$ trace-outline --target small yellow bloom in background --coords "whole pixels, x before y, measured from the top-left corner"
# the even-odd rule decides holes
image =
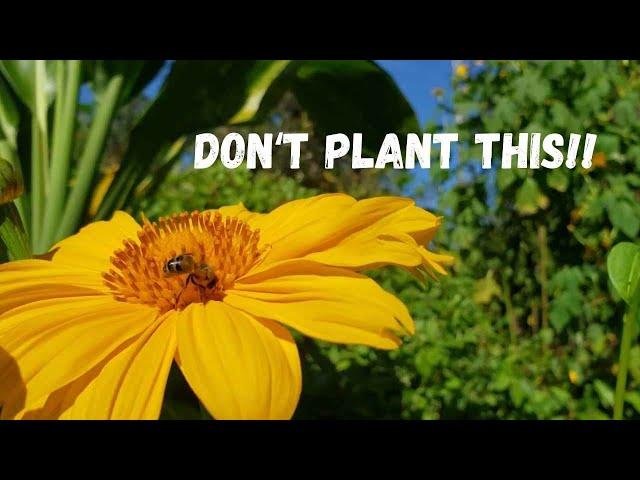
[[[606,168],[607,164],[606,155],[602,152],[598,152],[593,156],[592,161],[592,168]]]
[[[577,224],[581,219],[584,215],[584,207],[580,207],[574,208],[570,213],[570,222],[573,224]]]
[[[573,370],[569,370],[568,376],[571,383],[575,385],[578,383],[578,379],[579,379],[577,372]]]
[[[390,265],[399,266],[417,275],[447,274],[442,265],[450,264],[453,258],[426,250],[440,225],[440,219],[403,198],[383,197],[357,201],[348,195],[330,194],[286,203],[268,214],[249,213],[241,204],[202,213],[183,213],[151,223],[145,219],[142,226],[126,213],[117,212],[110,221],[93,223],[54,246],[46,259],[23,260],[0,265],[0,401],[2,418],[154,419],[159,417],[169,369],[174,360],[203,404],[216,419],[288,419],[293,415],[300,395],[302,378],[298,350],[286,326],[317,339],[344,344],[360,344],[389,350],[400,346],[400,335],[414,333],[414,324],[404,304],[359,271]],[[190,260],[181,262],[171,261],[182,255]],[[193,276],[176,270],[186,268]]]
[[[459,63],[455,68],[455,76],[461,78],[466,78],[468,74],[469,70],[469,69],[468,65],[464,63]]]

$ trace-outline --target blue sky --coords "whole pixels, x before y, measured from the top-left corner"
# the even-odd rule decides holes
[[[436,100],[432,92],[434,88],[438,87],[448,90],[450,85],[451,67],[451,61],[447,60],[375,60],[378,64],[390,74],[413,107],[418,117],[421,127],[427,120],[438,119],[439,114],[436,109]]]

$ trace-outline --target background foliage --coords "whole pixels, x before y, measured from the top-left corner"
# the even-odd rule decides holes
[[[344,347],[299,338],[304,361],[304,389],[296,418],[401,418],[414,419],[465,418],[598,419],[611,417],[623,308],[607,281],[605,258],[613,244],[626,240],[637,241],[640,228],[640,177],[639,64],[632,62],[468,62],[454,73],[452,100],[441,106],[454,116],[461,141],[454,168],[447,171],[432,170],[425,192],[439,191],[437,211],[447,219],[434,247],[451,251],[459,258],[450,276],[423,286],[403,272],[391,268],[372,275],[407,304],[417,322],[417,334],[398,350],[387,353],[363,347]],[[219,205],[243,199],[249,208],[266,211],[288,199],[322,191],[346,191],[361,197],[383,193],[409,193],[406,172],[388,172],[364,183],[349,169],[337,171],[333,180],[308,172],[293,178],[288,171],[229,174],[214,168],[202,173],[178,169],[172,172],[162,191],[144,201],[160,215],[177,209]],[[472,142],[474,133],[490,131],[559,133],[588,132],[599,134],[592,170],[479,170],[481,153]],[[632,346],[625,417],[640,417],[640,345]],[[286,114],[294,110],[295,99],[280,107]]]
[[[303,359],[304,388],[296,418],[540,418],[598,419],[611,417],[624,307],[607,279],[606,256],[614,244],[624,241],[637,242],[640,229],[640,64],[626,61],[464,62],[455,68],[451,98],[441,96],[443,109],[453,117],[461,140],[451,170],[430,169],[428,178],[416,184],[408,172],[352,171],[347,160],[332,172],[322,169],[322,134],[333,131],[354,131],[364,118],[370,123],[364,137],[375,147],[383,131],[419,131],[408,105],[387,77],[365,62],[346,67],[338,62],[286,65],[261,88],[255,80],[277,65],[244,65],[258,76],[247,79],[240,66],[197,66],[207,78],[243,78],[251,93],[262,88],[264,97],[257,111],[246,111],[246,88],[232,94],[232,104],[179,104],[175,90],[198,91],[184,65],[174,65],[160,102],[140,98],[121,107],[111,128],[100,170],[92,184],[92,201],[87,201],[83,218],[104,217],[111,207],[123,206],[136,216],[142,210],[151,218],[182,210],[204,209],[242,201],[250,210],[267,211],[288,200],[327,191],[345,191],[357,197],[391,193],[409,195],[426,205],[435,196],[438,204],[427,206],[446,219],[432,248],[452,252],[458,259],[449,276],[423,285],[397,269],[372,272],[372,276],[406,303],[417,323],[417,334],[396,351],[382,352],[367,348],[331,345],[296,336]],[[588,170],[479,170],[481,152],[473,142],[474,132],[598,133],[594,166]],[[225,170],[217,167],[195,172],[191,167],[192,139],[189,135],[206,124],[222,135],[226,131],[309,131],[311,142],[304,146],[300,171],[288,170],[286,159],[274,158],[272,171]],[[204,415],[178,372],[172,371],[163,412],[163,418],[200,418]],[[629,376],[624,416],[640,419],[640,346],[634,341],[630,355]],[[162,138],[166,148],[150,156],[150,139]],[[189,125],[171,123],[195,109]],[[80,119],[77,128],[79,139],[91,128]],[[142,113],[150,119],[143,128],[138,119]],[[437,131],[443,126],[430,123],[424,129]],[[205,93],[199,92],[191,101],[199,103]]]

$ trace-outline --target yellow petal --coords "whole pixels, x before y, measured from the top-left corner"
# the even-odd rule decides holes
[[[228,216],[235,217],[247,222],[258,218],[264,214],[252,212],[246,209],[243,203],[237,203],[239,204],[228,206],[224,206],[216,210],[224,217]]]
[[[125,212],[116,211],[110,221],[100,221],[92,223],[84,227],[76,234],[61,241],[52,248],[53,255],[52,261],[58,265],[70,266],[75,268],[94,271],[99,274],[108,271],[110,266],[110,258],[114,251],[122,247],[124,239],[130,239],[138,243],[137,233],[141,228],[134,219]]]
[[[275,262],[296,258],[307,258],[326,265],[343,267],[355,270],[362,270],[387,265],[397,265],[411,270],[420,267],[430,271],[442,272],[441,262],[450,263],[450,256],[430,257],[435,266],[425,260],[420,250],[432,240],[441,222],[440,218],[415,205],[411,199],[396,197],[380,197],[357,201],[348,195],[340,194],[328,194],[286,203],[266,215],[252,216],[242,213],[253,228],[261,229],[261,244],[270,246],[269,254],[258,268],[265,268]],[[227,212],[231,215],[242,211],[234,209]]]
[[[60,418],[67,419],[157,419],[160,415],[167,379],[176,348],[175,315],[170,314],[158,319],[130,344],[95,368],[96,372],[90,372],[77,381],[84,383],[75,397],[67,392],[67,399],[73,401],[69,408],[65,409]]]
[[[299,397],[301,385],[301,374],[297,349],[291,336],[287,330],[271,322],[258,320],[216,301],[205,304],[193,304],[179,314],[177,325],[179,364],[189,384],[210,413],[217,419],[289,419],[293,414]]]
[[[58,266],[47,260],[21,260],[0,265],[0,315],[17,306],[45,299],[96,295],[108,291],[101,278],[89,272],[62,266]]]
[[[0,367],[0,403],[4,404],[2,417],[10,416],[23,408],[30,409],[49,394],[78,378],[131,338],[139,334],[157,315],[153,308],[117,302],[106,296],[91,297],[76,297],[38,301],[15,308],[0,316],[0,345],[5,361]],[[16,366],[20,371],[19,379],[15,374]],[[25,398],[20,399],[21,391]]]
[[[241,279],[225,296],[224,302],[257,317],[271,319],[288,325],[309,336],[332,342],[350,344],[361,344],[388,349],[396,348],[401,342],[392,332],[413,334],[415,328],[409,313],[403,304],[369,278],[347,270],[320,265],[307,260],[295,260],[276,264],[267,269]]]
[[[365,200],[358,202],[353,198],[343,194],[327,194],[286,203],[266,215],[252,218],[248,222],[255,228],[260,229],[262,243],[270,245],[271,250],[266,261],[270,263],[278,260],[298,258],[313,252],[324,250],[333,246],[345,237],[386,215],[412,202],[405,199],[389,197],[382,200],[376,199]]]

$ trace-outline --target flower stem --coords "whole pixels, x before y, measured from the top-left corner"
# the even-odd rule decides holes
[[[45,194],[45,187],[44,164],[46,160],[44,157],[44,150],[43,143],[47,140],[42,138],[42,134],[38,126],[37,118],[33,115],[32,119],[31,160],[31,229],[32,247],[37,248],[37,240],[40,236],[43,216],[43,210]]]
[[[619,420],[623,418],[624,399],[626,392],[626,384],[630,355],[631,345],[637,333],[637,324],[638,302],[634,305],[630,306],[624,316],[619,365],[617,376],[614,403],[614,409],[613,418]]]

